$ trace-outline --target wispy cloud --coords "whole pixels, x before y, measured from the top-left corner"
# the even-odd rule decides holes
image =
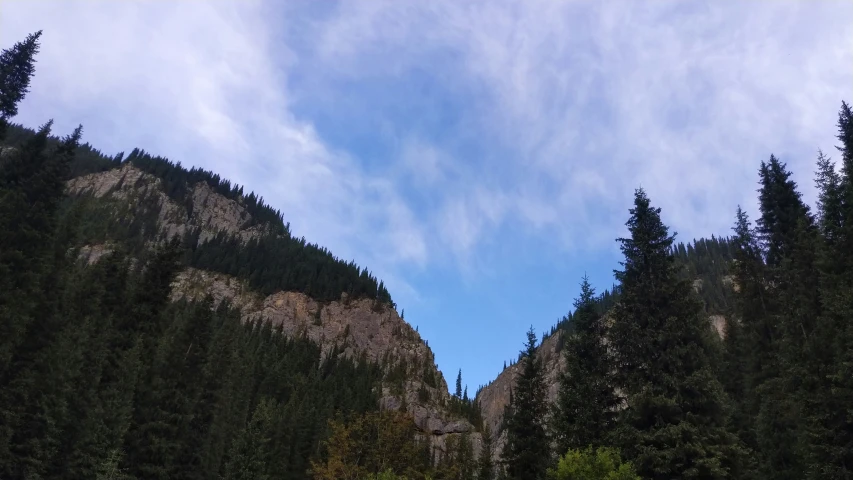
[[[349,77],[395,75],[425,65],[442,70],[448,82],[467,84],[486,93],[463,105],[479,119],[476,128],[489,148],[503,151],[496,187],[517,197],[514,208],[504,209],[500,217],[538,228],[606,231],[612,236],[620,228],[607,213],[623,213],[633,188],[642,185],[665,210],[668,221],[690,236],[728,231],[735,203],[752,205],[756,164],[772,151],[786,153],[807,194],[811,191],[810,173],[815,149],[832,143],[833,114],[853,83],[853,6],[846,2],[556,2],[433,2],[415,5],[403,2],[342,3],[330,17],[317,24],[318,54],[331,74]],[[436,222],[466,222],[458,228],[457,247],[473,248],[484,231],[470,195],[462,194],[449,197]],[[575,246],[588,247],[580,238]]]

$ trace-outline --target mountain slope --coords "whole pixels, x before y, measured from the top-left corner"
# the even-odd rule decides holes
[[[174,285],[173,298],[199,300],[211,295],[216,305],[225,300],[241,310],[245,322],[260,320],[282,327],[283,334],[294,337],[305,337],[320,345],[325,353],[336,347],[347,357],[358,358],[363,355],[370,361],[379,363],[386,372],[379,403],[386,408],[399,408],[403,402],[422,432],[437,436],[474,431],[471,423],[448,412],[449,396],[446,382],[436,365],[433,353],[413,328],[401,318],[392,306],[374,299],[354,297],[342,291],[337,300],[319,301],[301,292],[279,290],[266,296],[247,279],[209,270],[189,268],[180,273]],[[219,194],[203,181],[187,186],[188,208],[166,194],[163,180],[141,170],[128,161],[115,168],[74,178],[67,185],[68,191],[90,211],[96,213],[106,228],[91,231],[86,241],[101,241],[84,245],[82,253],[91,262],[108,252],[122,234],[116,226],[144,220],[141,230],[149,245],[175,238],[191,238],[195,244],[188,246],[197,254],[205,251],[205,245],[216,240],[233,239],[244,245],[273,234],[271,225],[256,223],[244,204]]]

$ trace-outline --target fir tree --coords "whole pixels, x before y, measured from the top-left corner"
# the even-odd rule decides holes
[[[759,172],[760,181],[759,202],[761,213],[757,228],[765,260],[765,276],[768,286],[767,297],[768,313],[765,321],[776,329],[772,350],[776,357],[772,360],[778,369],[755,386],[760,403],[756,426],[764,474],[774,478],[803,478],[806,468],[804,455],[806,440],[804,418],[805,397],[818,386],[811,370],[818,368],[812,334],[821,311],[818,272],[816,265],[817,230],[812,217],[785,165],[772,155],[768,163],[762,162]]]
[[[841,175],[837,174],[832,163],[824,155],[819,156],[817,177],[819,218],[822,234],[818,250],[818,268],[820,272],[820,291],[822,311],[815,328],[811,352],[816,360],[811,373],[817,380],[817,387],[804,396],[808,425],[807,473],[809,478],[853,478],[853,418],[847,405],[853,404],[853,354],[850,347],[853,343],[853,303],[851,294],[853,282],[851,277],[853,234],[853,113],[846,102],[842,102],[838,117],[838,140],[842,143],[837,147],[842,157]]]
[[[564,343],[563,352],[567,367],[561,374],[553,428],[558,453],[564,453],[571,449],[606,446],[612,433],[618,400],[614,392],[613,363],[604,341],[605,331],[603,319],[596,311],[594,290],[585,276],[581,285],[581,295],[574,303],[573,329]]]
[[[477,468],[477,480],[492,480],[494,477],[494,469],[492,459],[492,439],[490,430],[487,425],[482,432],[482,446]]]
[[[9,49],[4,49],[0,54],[0,141],[4,137],[8,119],[16,115],[18,104],[28,92],[29,83],[35,71],[35,57],[39,49],[39,39],[42,32],[38,31],[29,35],[23,42],[19,42]]]
[[[522,369],[516,380],[511,401],[511,406],[505,419],[506,423],[507,440],[502,454],[508,477],[515,480],[544,480],[549,461],[549,441],[545,428],[545,418],[547,414],[546,390],[541,361],[536,354],[536,336],[532,326],[527,333],[527,342],[521,354]]]
[[[458,399],[461,399],[463,394],[462,387],[462,381],[461,370],[460,368],[456,379],[456,383],[454,396]]]
[[[614,308],[610,336],[617,363],[618,386],[625,396],[627,407],[620,413],[617,443],[642,476],[649,478],[689,478],[708,479],[725,478],[728,474],[726,463],[735,440],[726,430],[724,393],[711,367],[707,352],[710,328],[688,282],[678,279],[674,266],[672,252],[673,237],[660,219],[660,209],[652,207],[644,191],[638,188],[627,224],[631,237],[618,239],[625,258],[616,276],[620,283],[621,300]]]

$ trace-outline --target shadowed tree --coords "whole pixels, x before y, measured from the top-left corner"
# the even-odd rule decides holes
[[[620,283],[621,298],[612,311],[613,321],[610,334],[617,364],[617,382],[628,406],[621,412],[615,441],[643,478],[664,479],[678,478],[719,479],[728,477],[727,459],[731,458],[736,440],[726,429],[727,420],[723,390],[711,367],[708,350],[711,332],[701,306],[694,296],[690,283],[678,278],[672,253],[673,237],[660,219],[660,209],[652,207],[644,191],[638,188],[627,224],[631,237],[619,239],[624,257],[623,269],[615,272]]]

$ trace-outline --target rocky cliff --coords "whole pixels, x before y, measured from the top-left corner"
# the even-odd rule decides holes
[[[436,365],[433,353],[420,336],[392,307],[367,299],[350,299],[344,293],[338,301],[320,303],[302,293],[281,291],[265,296],[251,289],[246,281],[224,274],[189,268],[179,274],[173,286],[172,299],[198,300],[210,295],[216,304],[226,300],[241,311],[244,321],[265,321],[281,327],[285,335],[306,337],[319,344],[325,353],[337,345],[345,355],[358,358],[362,355],[386,368],[386,379],[381,386],[380,407],[390,409],[405,409],[413,415],[417,426],[441,450],[449,436],[470,433],[475,452],[480,450],[480,436],[468,421],[449,414],[447,407],[450,399],[446,382]],[[267,231],[268,226],[255,225],[250,214],[241,203],[218,194],[202,181],[188,187],[187,201],[179,204],[165,193],[161,179],[126,164],[120,168],[74,178],[66,186],[72,196],[99,199],[109,203],[114,216],[146,216],[153,220],[148,224],[157,230],[153,236],[165,239],[184,235],[192,229],[198,231],[198,242],[203,243],[221,232],[239,237],[244,242]],[[114,248],[108,242],[82,246],[80,256],[92,264]]]
[[[140,170],[126,163],[123,167],[75,178],[68,182],[67,189],[71,195],[90,195],[96,198],[113,200],[130,209],[122,213],[132,214],[154,213],[156,217],[156,226],[166,239],[186,234],[190,228],[200,228],[199,242],[205,242],[221,231],[236,236],[246,241],[265,232],[262,226],[252,225],[252,218],[244,206],[215,192],[203,181],[191,186],[191,194],[186,205],[177,203],[165,193],[161,179]],[[154,205],[155,212],[142,212],[138,210]]]

